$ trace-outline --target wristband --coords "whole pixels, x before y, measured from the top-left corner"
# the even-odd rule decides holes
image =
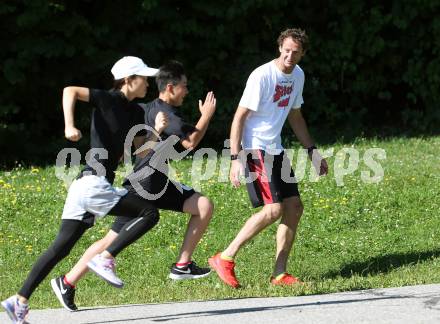
[[[231,154],[230,158],[232,162],[232,160],[237,160],[238,158],[238,154]]]
[[[312,151],[318,148],[314,145],[313,145],[307,148],[307,150],[308,154],[312,154],[314,152]]]

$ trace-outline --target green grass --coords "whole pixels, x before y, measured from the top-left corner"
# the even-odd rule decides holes
[[[118,261],[118,273],[127,286],[120,290],[113,288],[90,274],[78,285],[76,301],[79,306],[123,304],[265,296],[288,296],[440,282],[440,185],[440,137],[424,139],[396,139],[385,141],[359,139],[351,146],[359,150],[361,158],[367,148],[378,147],[386,150],[387,158],[380,162],[384,169],[384,179],[376,184],[364,184],[359,173],[369,169],[361,162],[358,170],[344,178],[345,186],[337,186],[332,173],[316,182],[308,181],[309,165],[304,179],[299,184],[305,209],[291,256],[288,271],[308,282],[305,286],[291,288],[271,287],[268,283],[274,260],[276,225],[270,226],[239,252],[236,271],[243,288],[234,290],[222,284],[215,274],[197,281],[171,282],[167,277],[170,265],[174,262],[182,239],[188,216],[162,210],[160,223],[151,232],[120,254]],[[50,243],[57,232],[66,192],[62,182],[55,178],[53,167],[42,169],[17,169],[0,172],[0,299],[4,299],[18,290],[35,260]],[[208,257],[226,247],[252,212],[244,186],[235,191],[228,183],[220,183],[215,180],[201,182],[202,192],[214,201],[216,208],[214,217],[194,256],[199,263],[206,266]],[[113,218],[108,217],[89,230],[67,258],[58,265],[32,296],[32,308],[60,307],[50,290],[49,279],[67,271],[90,243],[106,234]],[[191,159],[173,164],[181,181],[191,184]],[[334,158],[328,158],[332,171],[334,166]],[[343,145],[335,145],[336,153]]]

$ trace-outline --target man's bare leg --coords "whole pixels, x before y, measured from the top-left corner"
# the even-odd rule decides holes
[[[264,229],[273,223],[280,218],[282,211],[282,206],[280,203],[266,204],[260,211],[252,215],[246,222],[237,235],[227,248],[223,251],[222,255],[227,257],[234,258],[240,249],[243,245],[254,237]]]
[[[195,193],[184,202],[183,212],[191,214],[191,217],[189,221],[181,248],[177,259],[177,263],[185,263],[190,262],[193,253],[196,247],[206,230],[212,217],[214,207],[212,203],[208,198],[201,195],[199,193]]]
[[[298,226],[303,210],[303,206],[299,197],[291,197],[284,200],[282,204],[283,210],[283,214],[279,225],[277,231],[276,239],[277,245],[275,267],[274,266],[273,276],[275,277],[285,272],[286,272],[288,258],[292,248]]]

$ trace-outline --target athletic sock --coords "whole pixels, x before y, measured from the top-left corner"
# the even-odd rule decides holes
[[[68,280],[66,276],[64,276],[63,279],[63,283],[68,286],[74,289],[75,287],[75,285],[72,285]]]
[[[190,261],[188,262],[176,263],[176,267],[180,268],[184,268],[188,266],[190,264],[191,264],[192,261]]]
[[[223,251],[220,256],[221,259],[227,261],[234,261],[234,258],[229,256],[224,255]]]
[[[29,303],[29,300],[28,300],[25,302],[20,301],[20,297],[18,295],[16,300],[17,302],[17,303],[19,306],[28,307]]]
[[[275,277],[275,278],[277,281],[281,279],[285,276],[286,273],[284,272],[280,274]]]

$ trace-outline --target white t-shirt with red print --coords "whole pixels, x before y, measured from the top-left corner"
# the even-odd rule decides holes
[[[246,86],[239,104],[240,106],[251,110],[244,124],[242,140],[242,145],[243,149],[261,149],[266,151],[271,154],[279,154],[283,149],[280,136],[282,128],[291,109],[299,109],[304,102],[302,95],[304,83],[304,72],[297,64],[291,74],[285,74],[276,66],[275,61],[271,61],[255,69],[249,76]]]

